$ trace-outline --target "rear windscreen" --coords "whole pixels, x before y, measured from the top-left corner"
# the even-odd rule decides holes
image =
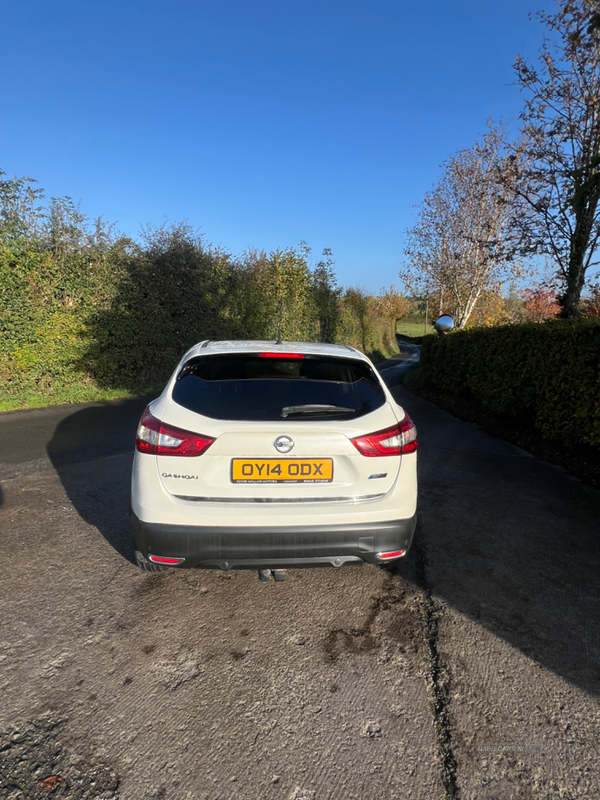
[[[366,362],[315,356],[306,356],[302,358],[262,357],[258,354],[225,354],[200,357],[187,361],[178,376],[172,394],[173,400],[185,408],[208,417],[223,420],[259,420],[263,421],[333,419],[352,419],[367,414],[384,405],[385,397],[383,390],[371,367]]]

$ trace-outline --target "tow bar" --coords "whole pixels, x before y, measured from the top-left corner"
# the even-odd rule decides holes
[[[283,569],[277,569],[273,570],[269,569],[258,570],[258,577],[261,582],[267,582],[273,577],[275,581],[280,582],[286,580],[287,576],[287,570]]]

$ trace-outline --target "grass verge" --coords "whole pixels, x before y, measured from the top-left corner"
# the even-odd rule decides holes
[[[101,389],[91,386],[73,386],[56,388],[46,393],[24,393],[0,399],[0,413],[10,411],[43,408],[54,405],[77,404],[107,401],[119,399],[127,399],[155,393],[159,395],[165,384],[155,384],[136,387],[129,389],[125,388]]]
[[[101,389],[90,383],[73,384],[66,386],[54,386],[40,392],[28,391],[12,392],[8,396],[0,397],[0,413],[18,410],[37,409],[58,405],[65,405],[89,403],[133,398],[141,396],[161,393],[165,383],[160,384],[142,385],[131,388],[119,387],[108,389]],[[367,354],[374,363],[382,361],[398,352],[397,347],[385,352],[377,349]]]

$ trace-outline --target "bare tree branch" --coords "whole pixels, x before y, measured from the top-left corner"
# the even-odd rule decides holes
[[[464,327],[471,317],[483,292],[521,274],[521,263],[513,258],[514,248],[508,235],[510,218],[512,214],[511,195],[498,177],[499,164],[506,162],[503,130],[490,124],[487,134],[471,148],[459,151],[444,164],[444,170],[434,189],[424,197],[417,224],[408,232],[407,261],[400,275],[410,289],[422,294],[438,296],[449,304],[459,327]]]
[[[563,281],[563,290],[559,298],[564,318],[577,315],[586,272],[595,262],[593,258],[600,234],[600,29],[597,0],[560,0],[556,14],[541,12],[537,15],[553,35],[543,43],[539,66],[535,68],[519,56],[515,63],[517,83],[527,95],[521,116],[523,137],[513,148],[513,154],[519,157],[520,170],[515,175],[514,202],[522,211],[513,218],[512,230],[522,253],[550,254]]]

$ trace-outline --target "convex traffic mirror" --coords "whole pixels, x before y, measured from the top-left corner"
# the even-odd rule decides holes
[[[449,315],[442,315],[435,321],[434,326],[436,331],[441,334],[447,333],[453,330],[455,323],[453,318]]]

